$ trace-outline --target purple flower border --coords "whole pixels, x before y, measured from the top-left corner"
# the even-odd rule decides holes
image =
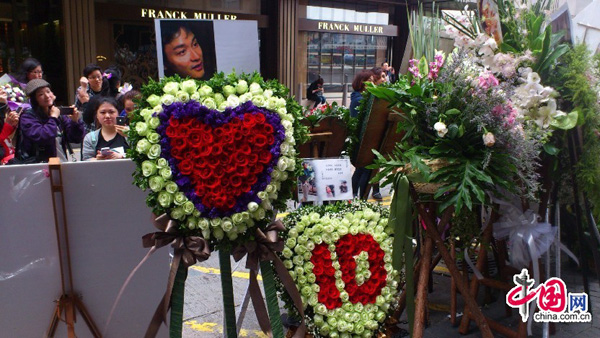
[[[163,111],[158,115],[160,123],[156,130],[161,136],[160,144],[162,149],[161,156],[167,160],[172,170],[174,181],[189,200],[193,202],[202,217],[214,218],[230,216],[235,213],[246,211],[249,202],[262,203],[257,193],[265,190],[267,185],[271,182],[271,174],[281,155],[280,147],[285,138],[285,131],[279,115],[266,109],[255,106],[250,100],[235,108],[228,108],[223,112],[207,108],[195,100],[191,100],[186,103],[177,102],[167,106],[163,104]],[[181,119],[188,117],[195,117],[201,122],[214,128],[226,124],[236,117],[243,121],[245,113],[258,114],[264,114],[267,123],[273,126],[275,141],[269,150],[273,156],[270,162],[262,173],[258,175],[257,182],[252,186],[250,191],[239,196],[233,209],[224,211],[216,208],[209,208],[202,203],[201,197],[196,194],[188,176],[181,174],[177,167],[179,161],[171,156],[171,150],[170,141],[166,133],[170,118]]]

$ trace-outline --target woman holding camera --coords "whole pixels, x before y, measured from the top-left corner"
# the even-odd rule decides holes
[[[100,124],[101,128],[97,130],[90,132],[85,136],[83,143],[82,160],[96,160],[119,159],[125,158],[125,153],[129,146],[127,142],[126,134],[130,127],[117,124],[117,118],[119,114],[117,102],[114,98],[107,96],[102,96],[94,100],[97,105],[94,107],[96,112],[96,118]]]
[[[25,91],[30,98],[31,107],[21,114],[19,125],[21,138],[16,145],[16,156],[18,163],[32,163],[47,162],[50,157],[58,157],[64,161],[68,161],[67,153],[72,153],[69,143],[81,142],[84,134],[83,124],[79,120],[80,114],[78,110],[68,106],[63,111],[54,105],[56,97],[51,91],[49,83],[42,79],[34,79],[28,82]]]

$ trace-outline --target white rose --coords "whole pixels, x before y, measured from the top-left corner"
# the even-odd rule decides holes
[[[289,119],[287,113],[287,109],[284,107],[282,107],[277,109],[277,113],[285,120],[288,121],[292,119]]]
[[[170,94],[166,94],[162,96],[161,99],[162,104],[167,105],[167,106],[170,105],[175,102],[175,96]]]
[[[240,96],[239,97],[240,102],[244,103],[252,99],[252,94],[248,92],[246,93],[245,93]]]
[[[238,96],[234,95],[229,95],[227,99],[227,106],[230,107],[234,108],[240,105],[240,99]]]
[[[445,123],[444,123],[440,121],[434,124],[434,128],[436,131],[438,136],[442,138],[445,136],[448,131],[447,127],[446,127]]]
[[[145,121],[147,121],[153,116],[151,115],[155,112],[153,110],[149,108],[146,108],[140,111],[140,116],[142,116],[143,117]]]
[[[492,147],[495,143],[495,137],[493,133],[489,132],[487,132],[482,136],[483,140],[483,143],[488,147]]]
[[[252,101],[255,106],[259,107],[263,107],[265,106],[266,98],[262,95],[255,95],[252,97]]]
[[[198,91],[198,92],[200,95],[200,96],[204,97],[209,95],[212,94],[212,89],[211,87],[207,85],[203,85]]]
[[[207,98],[206,98],[202,101],[202,105],[210,109],[216,109],[217,107],[216,103],[213,98],[209,97]]]
[[[195,81],[196,80],[189,80],[183,81],[181,84],[181,89],[191,95],[195,93],[197,89],[197,85]]]
[[[179,84],[176,82],[167,82],[163,88],[163,91],[167,94],[175,95],[179,89]]]
[[[287,103],[285,99],[283,98],[278,98],[277,101],[277,105],[276,103],[277,108],[285,108]]]
[[[278,107],[278,102],[277,98],[273,97],[269,97],[266,103],[266,108],[270,110],[276,110]]]
[[[236,85],[236,91],[238,95],[241,95],[247,92],[248,90],[248,85],[246,81],[244,80],[239,80],[237,84]]]
[[[176,93],[176,100],[184,103],[189,101],[190,99],[190,94],[184,91],[180,91]]]
[[[227,107],[228,109],[228,103],[225,101],[220,104],[219,105],[217,109],[219,111],[224,111]]]
[[[263,93],[263,89],[261,88],[260,84],[253,82],[249,87],[249,92],[253,95],[259,95]]]

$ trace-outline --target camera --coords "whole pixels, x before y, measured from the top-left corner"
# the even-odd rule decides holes
[[[116,120],[117,124],[117,125],[124,126],[128,125],[129,123],[129,121],[127,117],[125,116],[118,116]]]
[[[74,112],[74,107],[62,106],[60,107],[58,107],[60,111],[60,115],[72,115]]]

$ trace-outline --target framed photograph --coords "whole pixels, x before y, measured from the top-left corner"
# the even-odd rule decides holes
[[[303,173],[298,179],[298,190],[299,202],[331,201],[336,200],[348,200],[353,199],[351,182],[352,178],[352,171],[349,159],[303,159]]]
[[[257,22],[248,20],[205,20],[183,19],[155,19],[156,40],[159,78],[179,74],[183,79],[187,77],[200,80],[208,80],[217,72],[221,71],[228,73],[234,70],[239,73],[244,72],[248,73],[260,70],[258,32]]]
[[[502,34],[500,20],[499,16],[497,3],[493,0],[478,0],[478,8],[482,25],[484,30],[487,34],[495,39],[498,44],[502,42]]]
[[[159,76],[162,77],[178,74],[183,78],[188,77],[201,80],[207,80],[217,71],[216,66],[216,59],[214,35],[214,27],[212,21],[191,20],[155,20]]]

